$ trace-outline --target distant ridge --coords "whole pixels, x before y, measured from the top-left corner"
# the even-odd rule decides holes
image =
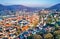
[[[46,9],[55,10],[53,9],[57,10],[60,10],[60,3],[57,4],[52,6]]]
[[[38,11],[42,8],[30,7],[29,7],[21,5],[4,5],[0,4],[0,16],[8,15],[15,14],[16,11],[20,11],[31,12]],[[11,12],[10,13],[10,11],[11,11]],[[12,12],[14,13],[11,13]]]
[[[3,10],[1,11],[5,10],[16,11],[20,11],[20,10],[24,11],[24,10],[28,12],[38,10],[41,8],[34,8],[21,5],[13,5],[5,6],[1,4],[0,5],[0,11]]]

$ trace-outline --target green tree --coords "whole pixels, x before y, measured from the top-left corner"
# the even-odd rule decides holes
[[[50,33],[48,33],[44,35],[44,39],[54,39],[52,34]]]
[[[53,38],[57,39],[60,39],[60,30],[58,30],[54,32],[54,36],[56,37]]]
[[[32,36],[34,37],[32,38],[37,39],[41,39],[43,38],[39,35],[36,34]]]
[[[30,36],[27,37],[27,39],[33,39],[33,35],[31,33]]]

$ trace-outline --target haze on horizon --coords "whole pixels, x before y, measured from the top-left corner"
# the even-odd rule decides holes
[[[56,4],[60,3],[60,0],[0,0],[0,4],[7,5],[23,5],[31,7],[49,7]]]

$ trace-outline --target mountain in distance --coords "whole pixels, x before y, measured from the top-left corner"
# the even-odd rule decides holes
[[[24,10],[28,12],[30,12],[31,10],[31,12],[36,10],[40,10],[42,8],[37,8],[29,7],[21,5],[11,5],[7,6],[0,4],[0,12],[2,9],[2,11],[6,10],[13,11],[24,11]]]
[[[39,7],[29,7],[21,5],[4,5],[0,4],[0,11],[8,10],[11,11],[25,11],[29,12],[32,11],[30,12],[35,11],[40,10],[45,8]],[[45,9],[54,10],[55,9],[60,10],[60,3],[55,5],[54,5],[48,8]]]
[[[42,9],[45,9],[41,7],[29,7],[21,5],[4,5],[0,4],[0,15],[8,15],[6,14],[10,15],[9,11],[22,11],[31,12],[38,11]],[[46,9],[51,10],[55,10],[60,11],[60,3],[55,5],[54,5],[48,8],[45,8]],[[13,14],[13,13],[12,12],[12,14]]]
[[[29,7],[21,5],[4,5],[0,4],[0,16],[3,15],[3,16],[6,15],[16,14],[14,13],[9,13],[9,11],[14,11],[12,12],[21,11],[32,12],[37,11],[41,9],[40,7]]]
[[[52,6],[46,9],[52,10],[55,10],[60,11],[60,3],[57,4]]]

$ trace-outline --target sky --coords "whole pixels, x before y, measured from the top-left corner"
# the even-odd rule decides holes
[[[7,5],[23,5],[31,7],[49,7],[56,4],[60,3],[60,0],[0,0],[0,4]]]

